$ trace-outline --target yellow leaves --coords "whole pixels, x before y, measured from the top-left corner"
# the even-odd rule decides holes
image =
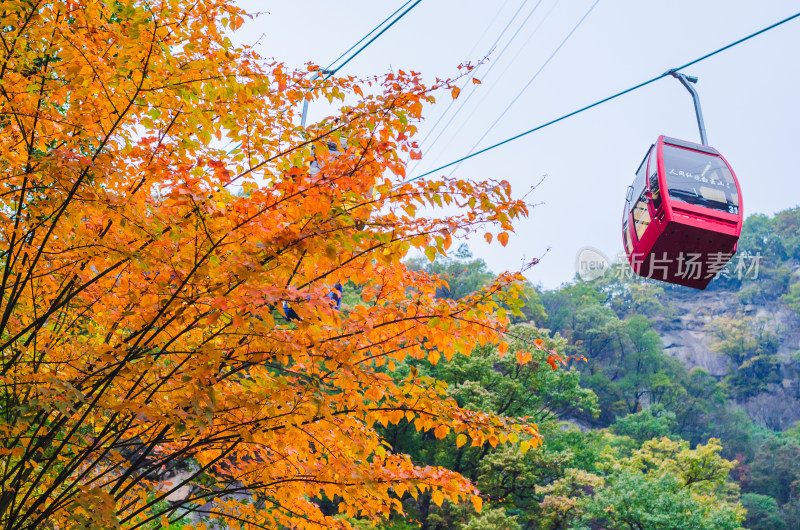
[[[458,448],[462,447],[466,443],[468,439],[466,435],[462,433],[457,436],[456,441],[456,445]]]
[[[242,185],[242,189],[245,194],[247,194],[251,193],[251,192],[259,189],[259,187],[257,183],[250,181],[245,181]]]
[[[482,506],[483,502],[481,497],[477,495],[471,495],[470,499],[476,512],[481,513],[482,509]]]
[[[435,259],[436,253],[436,248],[434,247],[427,247],[425,250],[425,254],[432,263]]]
[[[444,497],[443,493],[439,490],[435,490],[432,494],[432,501],[437,505],[441,507],[444,499]]]

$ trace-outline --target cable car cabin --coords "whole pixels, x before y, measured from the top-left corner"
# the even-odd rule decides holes
[[[661,135],[641,163],[633,183],[628,189],[622,223],[624,248],[634,272],[640,276],[704,290],[708,284],[734,255],[742,226],[742,211],[739,185],[732,169],[718,151],[710,147],[667,137]]]

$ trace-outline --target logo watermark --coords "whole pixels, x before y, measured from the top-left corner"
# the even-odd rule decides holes
[[[577,253],[575,263],[576,271],[580,278],[585,281],[590,281],[602,276],[611,268],[611,263],[604,253],[597,249],[590,247],[585,247]]]
[[[689,280],[725,278],[735,278],[739,280],[754,280],[758,279],[762,257],[759,253],[744,251],[735,254],[718,252],[705,255],[698,253],[679,253],[676,258],[667,257],[666,253],[659,257],[653,255],[646,266],[642,265],[646,255],[632,254],[634,266],[631,266],[625,253],[619,252],[612,263],[601,250],[591,247],[583,247],[576,255],[575,267],[577,275],[584,281],[590,281],[605,275],[609,271],[617,279],[633,279],[638,275],[633,267],[642,267],[642,275],[655,279],[666,278],[667,271],[674,270],[678,277]]]

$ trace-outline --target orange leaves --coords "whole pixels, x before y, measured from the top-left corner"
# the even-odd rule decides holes
[[[501,358],[507,353],[509,346],[507,342],[503,341],[499,343],[498,347],[498,351],[500,355]]]
[[[497,235],[497,239],[501,244],[504,248],[507,244],[509,239],[509,234],[506,232],[501,232]],[[488,232],[484,233],[484,238],[487,243],[491,243],[493,239],[493,235]]]
[[[462,90],[458,87],[455,86],[451,88],[451,93],[452,99],[457,99],[459,96],[461,91]]]
[[[433,98],[414,71],[361,80],[336,76],[322,83],[228,43],[228,33],[241,25],[244,13],[226,0],[174,1],[153,12],[140,3],[73,2],[68,15],[60,2],[44,3],[27,25],[8,21],[23,41],[53,47],[42,90],[29,90],[23,71],[43,71],[42,48],[16,47],[3,87],[15,100],[0,102],[12,125],[0,139],[0,221],[11,227],[16,221],[9,212],[25,211],[18,229],[0,234],[0,249],[11,256],[9,278],[20,278],[15,297],[0,297],[0,310],[9,315],[1,335],[9,353],[3,379],[35,425],[0,422],[5,440],[25,440],[2,451],[20,464],[0,473],[20,513],[37,513],[57,527],[70,527],[68,509],[39,494],[49,489],[69,499],[81,496],[75,484],[85,484],[104,516],[117,511],[135,525],[156,514],[147,504],[156,488],[168,494],[182,481],[148,482],[124,455],[135,447],[148,448],[143,467],[187,466],[189,453],[220,484],[238,484],[284,505],[260,512],[220,491],[220,510],[264,527],[336,526],[308,499],[341,497],[343,512],[379,518],[403,508],[396,496],[431,489],[437,502],[481,501],[469,480],[445,470],[419,467],[386,446],[375,427],[408,422],[440,439],[453,435],[457,447],[500,444],[536,434],[529,422],[461,409],[444,385],[411,367],[409,377],[390,375],[410,357],[436,364],[480,345],[497,343],[514,300],[514,275],[503,275],[486,291],[455,301],[437,297],[447,284],[404,265],[413,246],[432,260],[446,255],[454,240],[480,225],[506,246],[513,222],[528,213],[523,202],[513,199],[507,182],[432,179],[400,185],[406,161],[422,157],[414,137],[424,104]],[[355,103],[328,119],[297,130],[298,102],[348,98]],[[42,462],[25,448],[47,446],[50,427],[66,449],[54,456],[59,472],[44,472],[36,485],[24,474]],[[336,309],[335,283],[344,284],[344,298]],[[460,91],[447,80],[440,85],[456,99]],[[129,492],[119,500],[107,495],[110,490]],[[58,381],[43,380],[42,375],[58,373]],[[59,479],[62,468],[76,473]]]
[[[435,349],[434,349],[429,352],[428,356],[428,360],[429,360],[431,364],[435,366],[438,362],[440,358],[440,353]]]
[[[448,426],[444,425],[438,425],[434,430],[434,434],[437,439],[443,439],[446,437],[450,430]]]

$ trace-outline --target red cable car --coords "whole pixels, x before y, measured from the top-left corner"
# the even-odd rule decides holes
[[[624,248],[634,272],[640,276],[700,289],[704,289],[735,253],[743,222],[740,188],[734,172],[718,151],[708,146],[660,136],[642,161],[632,185],[628,187],[622,222]],[[703,144],[707,144],[697,93],[685,81],[696,82],[696,79],[672,72],[693,95]]]

